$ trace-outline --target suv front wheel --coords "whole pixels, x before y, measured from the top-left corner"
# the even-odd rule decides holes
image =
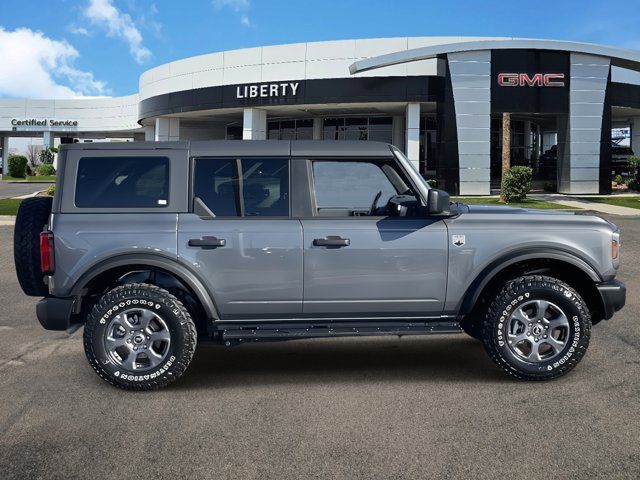
[[[517,378],[529,380],[546,380],[564,375],[578,364],[586,352],[590,338],[591,322],[589,310],[581,296],[567,284],[553,277],[534,275],[517,278],[507,282],[490,306],[484,323],[483,338],[486,350],[493,361],[507,373]]]
[[[174,381],[184,373],[194,354],[197,338],[195,325],[184,304],[167,291],[151,284],[127,284],[107,292],[94,307],[87,320],[84,332],[84,349],[90,364],[99,376],[114,386],[129,390],[148,390],[163,387]]]

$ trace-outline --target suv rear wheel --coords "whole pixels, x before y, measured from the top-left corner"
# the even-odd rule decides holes
[[[484,324],[483,338],[486,350],[493,361],[507,373],[519,379],[534,380],[546,380],[564,375],[577,365],[586,352],[590,338],[591,321],[589,311],[584,301],[576,291],[565,283],[555,278],[535,275],[517,278],[508,282],[490,306]]]
[[[89,362],[99,376],[114,386],[129,390],[148,390],[163,387],[174,381],[184,373],[194,354],[197,338],[194,322],[182,302],[165,290],[151,284],[127,284],[107,292],[94,307],[87,320],[84,332],[84,348]]]

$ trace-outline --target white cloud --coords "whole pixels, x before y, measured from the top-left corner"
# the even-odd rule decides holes
[[[8,31],[0,26],[0,55],[6,68],[0,69],[0,96],[23,98],[70,98],[82,96],[104,96],[107,92],[106,83],[95,79],[92,73],[74,68],[74,62],[79,56],[78,51],[65,40],[61,41],[50,39],[40,32],[24,28]]]
[[[143,39],[142,35],[136,26],[130,15],[122,12],[113,5],[113,0],[89,0],[89,3],[83,14],[89,19],[91,23],[105,29],[108,36],[121,38],[128,43],[130,52],[133,57],[138,63],[142,63],[151,56],[151,51],[143,45]]]
[[[236,12],[241,14],[240,19],[241,26],[242,25],[249,28],[252,24],[249,17],[247,13],[251,6],[249,0],[212,0],[214,7],[218,9],[229,8]]]
[[[68,29],[70,33],[77,35],[88,36],[90,36],[90,32],[86,29],[82,27],[72,26],[71,25]]]
[[[231,8],[238,12],[249,9],[250,5],[249,0],[213,0],[213,3],[216,8],[230,7]]]

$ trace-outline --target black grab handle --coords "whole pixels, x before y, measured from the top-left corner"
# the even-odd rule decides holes
[[[192,247],[210,248],[223,247],[226,245],[226,240],[211,236],[205,236],[199,239],[190,239],[187,244]]]
[[[313,244],[314,246],[337,247],[345,247],[350,245],[350,239],[346,238],[342,238],[338,236],[329,236],[325,238],[318,238],[314,239]]]

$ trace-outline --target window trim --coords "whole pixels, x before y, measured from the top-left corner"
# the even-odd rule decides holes
[[[194,213],[194,204],[196,196],[195,189],[195,179],[196,165],[199,160],[221,160],[231,161],[235,160],[235,169],[238,179],[238,194],[236,199],[237,205],[240,215],[236,216],[225,215],[210,217],[199,217],[204,220],[226,219],[256,220],[275,219],[287,219],[296,218],[292,216],[292,168],[291,166],[292,158],[286,155],[266,156],[210,156],[206,156],[190,157],[189,192],[189,198],[188,213]],[[285,160],[287,163],[288,179],[288,215],[269,216],[267,215],[245,216],[243,192],[242,163],[243,160]]]
[[[172,190],[171,186],[172,180],[172,173],[171,158],[166,155],[150,155],[146,156],[126,155],[99,156],[95,155],[86,155],[78,157],[75,167],[75,179],[72,192],[72,207],[83,212],[101,212],[110,211],[116,213],[125,212],[150,212],[164,213],[171,207],[171,196]],[[166,162],[167,173],[165,179],[167,191],[166,194],[166,204],[162,205],[148,206],[81,206],[77,204],[78,193],[78,189],[80,185],[79,178],[79,173],[81,166],[82,160],[103,160],[107,161],[109,159],[113,160],[128,159],[139,160],[160,159]]]

